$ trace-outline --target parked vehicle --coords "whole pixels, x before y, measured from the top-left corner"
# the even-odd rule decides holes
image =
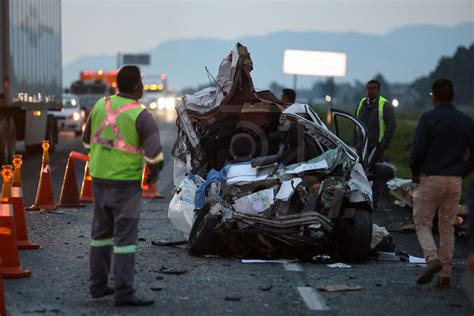
[[[322,253],[347,261],[365,261],[369,255],[372,236],[372,191],[369,179],[378,176],[367,171],[370,164],[366,158],[367,137],[365,127],[349,113],[333,109],[331,114],[334,132],[329,129],[311,107],[305,104],[294,104],[287,108],[269,91],[255,91],[250,74],[253,64],[246,47],[238,44],[221,63],[215,86],[179,99],[177,103],[178,121],[178,138],[174,148],[176,192],[169,206],[169,218],[186,239],[191,253],[228,255],[253,258],[297,257],[303,259],[310,259]],[[339,137],[341,133],[356,130],[361,136],[361,156]],[[377,163],[372,169],[378,173],[390,167]]]
[[[69,94],[63,94],[63,106],[60,111],[52,111],[50,112],[56,119],[59,132],[60,131],[74,131],[77,137],[82,134],[85,117],[85,111],[81,107],[78,99],[75,95]]]
[[[54,151],[54,145],[57,141],[57,130],[54,116],[48,114],[49,109],[60,109],[62,98],[61,30],[61,5],[60,0],[46,0],[40,1],[32,0],[16,1],[2,0],[0,4],[0,133],[0,164],[11,162],[11,158],[16,150],[16,144],[17,140],[23,140],[28,151],[35,151],[41,149],[41,141],[47,138],[50,142],[50,150]]]

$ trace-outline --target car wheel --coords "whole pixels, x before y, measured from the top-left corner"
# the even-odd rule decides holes
[[[348,221],[349,235],[348,242],[344,248],[339,252],[339,256],[345,261],[354,262],[364,262],[369,258],[372,235],[372,221],[371,214],[367,210],[360,209],[356,210],[352,219]]]
[[[209,212],[209,208],[201,209],[201,210],[196,218],[191,230],[189,237],[188,244],[188,249],[191,254],[199,255],[212,254],[221,254],[224,248],[224,244],[222,240],[218,234],[214,231],[215,227],[221,222],[216,216],[208,216]]]

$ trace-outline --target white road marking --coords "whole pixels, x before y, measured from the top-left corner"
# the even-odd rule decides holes
[[[321,296],[310,287],[297,287],[297,289],[300,295],[308,308],[308,309],[318,311],[329,311],[330,309],[326,304],[326,303],[322,296]]]
[[[292,271],[299,272],[303,271],[302,267],[298,264],[294,263],[284,263],[284,269],[288,271]]]

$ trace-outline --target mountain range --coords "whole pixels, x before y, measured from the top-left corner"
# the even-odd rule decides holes
[[[286,31],[276,32],[261,36],[247,36],[227,40],[207,38],[170,40],[158,44],[147,52],[151,55],[151,65],[143,67],[143,72],[149,74],[167,73],[170,86],[178,90],[187,87],[193,87],[209,82],[205,69],[206,65],[214,76],[222,59],[237,41],[248,47],[254,63],[252,75],[256,88],[267,89],[272,81],[292,87],[293,77],[282,73],[283,53],[285,49],[295,49],[343,52],[347,54],[347,77],[337,78],[336,82],[359,80],[365,82],[379,72],[390,82],[407,83],[427,74],[436,67],[438,60],[443,56],[452,55],[458,46],[468,46],[474,42],[474,23],[469,22],[452,27],[431,25],[408,26],[396,29],[384,35],[375,35],[352,32],[345,33],[323,32],[292,32]],[[78,77],[80,70],[116,69],[116,55],[94,55],[79,58],[63,67],[63,85],[67,86]],[[298,77],[298,87],[308,87],[315,81],[325,78],[307,77]]]

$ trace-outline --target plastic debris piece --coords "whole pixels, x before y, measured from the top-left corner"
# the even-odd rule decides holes
[[[287,260],[283,259],[273,260],[252,259],[243,259],[242,258],[241,263],[279,263],[283,264],[292,262],[296,262],[298,260]]]
[[[412,256],[410,254],[409,259],[409,263],[418,264],[425,264],[427,263],[425,259],[423,258]]]
[[[328,264],[327,266],[331,268],[352,268],[352,266],[350,265],[348,265],[344,263],[335,263],[333,264]]]
[[[318,289],[318,290],[327,292],[331,292],[350,291],[358,291],[362,289],[362,287],[360,286],[350,286],[343,284],[340,284],[336,285],[330,285],[320,286]]]

